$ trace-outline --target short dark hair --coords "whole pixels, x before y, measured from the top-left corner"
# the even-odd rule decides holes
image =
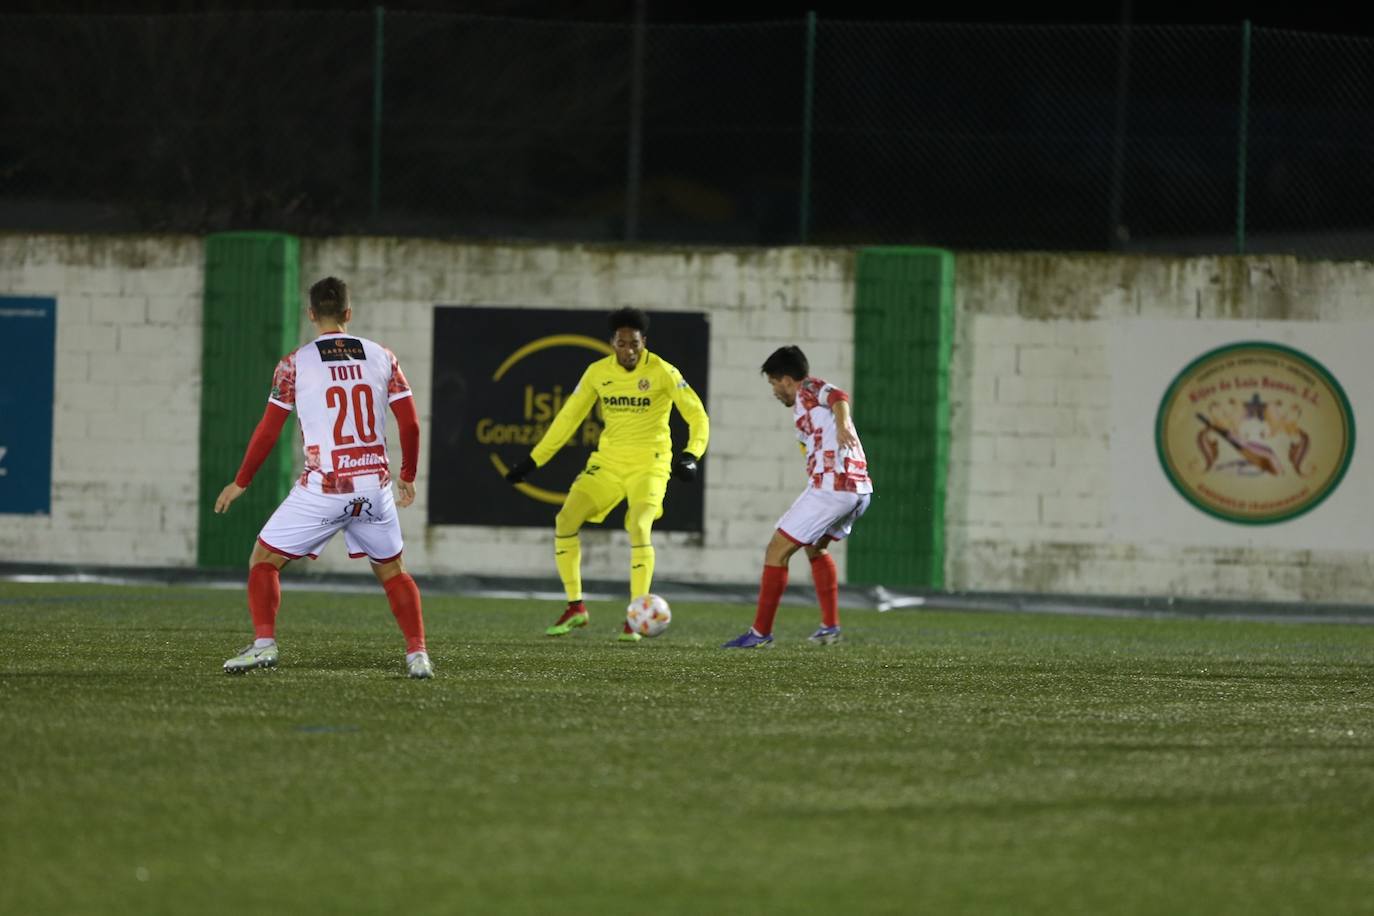
[[[345,311],[351,306],[347,284],[343,280],[330,276],[318,281],[311,286],[309,292],[311,307],[318,318],[342,319]]]
[[[761,368],[762,373],[771,378],[778,378],[787,376],[799,381],[809,377],[809,361],[800,348],[794,345],[789,345],[776,350],[766,359]]]
[[[611,312],[608,318],[608,325],[611,336],[615,335],[620,328],[630,328],[638,331],[642,334],[647,334],[649,323],[649,319],[646,313],[640,309],[629,307],[624,307]]]

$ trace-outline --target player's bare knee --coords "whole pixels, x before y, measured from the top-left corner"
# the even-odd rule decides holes
[[[371,567],[378,581],[383,584],[396,576],[404,574],[406,570],[402,559],[398,557],[385,563],[372,562]]]
[[[792,555],[798,550],[799,546],[785,539],[776,539],[767,546],[765,553],[765,565],[776,566],[787,566]]]
[[[268,563],[280,569],[288,562],[287,558],[267,549],[259,542],[255,542],[248,563],[250,569],[262,563]]]

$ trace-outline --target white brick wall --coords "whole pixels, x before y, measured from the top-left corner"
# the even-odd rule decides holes
[[[302,282],[333,273],[349,281],[355,302],[354,331],[380,340],[397,353],[415,390],[423,431],[444,421],[430,414],[432,319],[435,304],[608,310],[630,304],[653,312],[698,311],[710,314],[712,343],[708,409],[712,422],[704,535],[656,532],[657,574],[662,577],[731,582],[756,580],[763,548],[777,519],[803,483],[788,412],[774,401],[758,367],[773,348],[793,342],[806,350],[817,370],[842,386],[852,386],[852,254],[818,249],[702,251],[688,249],[629,251],[589,246],[454,245],[440,242],[379,239],[342,239],[302,242]],[[552,575],[552,507],[547,529],[446,526],[427,529],[427,461],[420,462],[417,504],[402,513],[409,567],[422,572]],[[590,526],[583,532],[583,567],[586,578],[623,579],[628,575],[628,540],[622,529]],[[329,548],[317,564],[324,569],[353,569],[341,548]],[[833,550],[843,571],[844,546]]]
[[[1113,537],[1109,514],[1114,473],[1110,446],[1113,373],[1107,354],[1113,320],[1148,318],[1190,321],[1247,320],[1366,323],[1374,305],[1374,264],[1306,262],[1280,257],[1171,259],[1029,254],[1025,255],[960,255],[957,262],[956,325],[951,388],[952,435],[947,524],[947,583],[952,589],[1367,602],[1374,585],[1374,563],[1363,552],[1312,549],[1299,541],[1280,548],[1203,546],[1186,548]],[[1348,377],[1344,383],[1354,399],[1365,386]]]
[[[346,238],[302,243],[302,285],[330,273],[348,279],[356,301],[355,331],[383,341],[399,355],[414,387],[424,430],[443,420],[431,415],[432,319],[435,304],[605,309],[633,304],[653,311],[703,311],[713,322],[709,405],[713,420],[705,534],[657,533],[659,575],[720,581],[753,581],[773,523],[795,496],[802,480],[787,411],[774,402],[757,368],[772,348],[792,342],[805,348],[819,371],[843,387],[852,385],[852,254],[806,248],[759,251],[653,250],[631,252],[599,247],[460,244],[428,240]],[[16,237],[0,238],[0,293],[58,296],[53,512],[50,517],[12,517],[0,528],[0,552],[7,560],[140,565],[192,565],[195,551],[203,245],[196,238]],[[409,566],[417,572],[553,575],[550,530],[426,527],[427,461],[421,460],[418,504],[402,513]],[[627,575],[628,545],[624,531],[591,527],[584,538],[584,572],[590,578],[622,579]],[[361,570],[345,557],[341,544],[328,547],[317,568]],[[844,570],[843,545],[834,551]],[[310,333],[302,312],[302,340]]]
[[[1374,265],[1301,262],[1286,258],[1158,258],[990,254],[959,256],[952,380],[947,580],[954,589],[1366,601],[1374,586],[1374,562],[1365,552],[1244,546],[1181,550],[1157,543],[1123,541],[1110,535],[1112,369],[1108,341],[1114,320],[1137,319],[1357,322],[1374,313]],[[431,415],[432,317],[435,304],[604,309],[625,305],[710,313],[712,327],[710,403],[713,425],[704,535],[656,534],[661,577],[753,582],[771,525],[796,494],[799,474],[787,413],[772,400],[757,367],[773,347],[792,342],[805,348],[820,375],[852,388],[853,257],[848,251],[813,249],[733,250],[653,249],[453,243],[430,240],[347,238],[302,241],[302,283],[333,272],[351,282],[358,307],[354,329],[395,349],[414,384],[426,437],[442,419]],[[190,566],[195,550],[203,246],[198,238],[0,236],[0,293],[58,298],[53,507],[51,517],[8,516],[0,526],[0,553],[6,560]],[[402,514],[410,566],[418,572],[553,575],[549,530],[426,527],[427,461],[420,461],[419,504]],[[622,531],[591,528],[583,539],[586,576],[620,580],[626,573],[627,541]],[[356,569],[336,544],[315,568]]]
[[[198,463],[203,247],[199,238],[0,236],[0,294],[54,296],[57,300],[52,513],[48,516],[6,516],[0,527],[0,556],[12,561],[147,565],[188,565],[194,562]]]

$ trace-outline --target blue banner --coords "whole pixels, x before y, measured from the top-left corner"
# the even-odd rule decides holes
[[[5,342],[5,355],[0,361],[0,513],[21,514],[49,514],[51,506],[51,468],[52,462],[56,299],[44,297],[0,297],[0,340]]]

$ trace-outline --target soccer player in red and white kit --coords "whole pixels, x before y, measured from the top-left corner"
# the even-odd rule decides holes
[[[280,600],[279,569],[304,555],[313,558],[341,530],[350,558],[368,557],[407,643],[406,664],[410,678],[432,678],[433,668],[426,650],[419,589],[402,563],[403,542],[396,510],[412,504],[419,446],[419,424],[410,387],[393,354],[379,343],[346,333],[352,315],[347,284],[329,276],[310,286],[308,315],[320,336],[283,358],[276,369],[266,410],[254,433],[234,481],[225,486],[215,502],[215,513],[224,513],[244,491],[274,445],[293,407],[298,411],[305,456],[304,473],[259,533],[249,560],[248,602],[256,639],[223,667],[230,674],[278,664],[275,623]],[[396,416],[403,459],[393,499],[385,439],[386,406]]]
[[[721,648],[761,648],[773,645],[772,629],[778,605],[787,584],[789,559],[799,549],[804,549],[810,561],[812,575],[821,610],[821,627],[808,638],[813,644],[828,645],[840,641],[837,570],[827,545],[850,534],[853,524],[867,510],[873,489],[864,452],[852,419],[848,394],[823,380],[811,376],[808,359],[796,345],[777,349],[761,366],[777,400],[793,409],[795,427],[806,458],[807,487],[780,519],[766,550],[754,626]]]

